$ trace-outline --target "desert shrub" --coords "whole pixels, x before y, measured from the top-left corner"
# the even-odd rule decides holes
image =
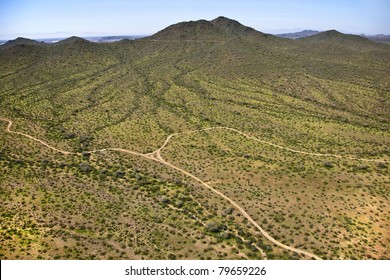
[[[334,167],[333,163],[328,161],[324,161],[322,164],[324,167],[329,168],[333,168]]]
[[[221,224],[213,221],[209,221],[211,222],[208,222],[205,226],[206,231],[214,233],[218,233],[224,229],[224,226]]]
[[[79,164],[79,169],[83,172],[89,172],[93,169],[92,168],[89,163],[85,162],[83,162]]]

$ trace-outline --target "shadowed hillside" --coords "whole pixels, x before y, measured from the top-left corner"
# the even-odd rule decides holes
[[[204,20],[200,20],[196,21],[184,22],[172,25],[151,36],[146,38],[145,40],[206,40],[222,40],[227,39],[227,35],[219,29],[214,26],[211,22]]]
[[[33,40],[26,38],[19,37],[14,40],[11,40],[0,46],[0,49],[9,48],[16,46],[19,46],[33,45],[36,46],[45,44],[34,40]]]
[[[357,35],[345,34],[341,33],[335,30],[331,30],[323,32],[311,36],[300,39],[306,43],[321,43],[333,45],[339,45],[344,47],[355,48],[372,48],[376,45],[377,48],[389,49],[387,48],[389,47],[382,44],[374,43],[370,40],[366,38]]]
[[[88,44],[92,45],[93,43],[83,38],[77,37],[78,36],[73,36],[55,43],[53,44],[58,45],[88,45]]]
[[[226,18],[221,16],[211,21],[202,20],[178,23],[170,26],[163,30],[145,39],[146,40],[178,40],[219,41],[232,39],[235,37],[242,37],[248,39],[263,39],[269,37],[273,37],[276,39],[274,36],[262,33],[252,28],[243,25],[237,21]]]

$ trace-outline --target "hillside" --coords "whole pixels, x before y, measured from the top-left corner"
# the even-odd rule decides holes
[[[33,40],[26,38],[19,37],[14,40],[10,40],[6,42],[6,43],[0,46],[0,48],[10,48],[16,46],[25,46],[29,45],[34,46],[42,45],[45,43],[43,43]]]
[[[325,42],[329,44],[342,44],[346,45],[348,44],[352,45],[363,44],[371,44],[372,46],[372,41],[357,35],[345,34],[339,32],[335,30],[329,30],[327,31],[321,32],[308,37],[302,38],[302,40],[309,43],[324,42]]]
[[[320,31],[310,30],[304,30],[298,32],[288,33],[276,34],[275,36],[283,38],[294,39],[298,39],[308,37],[320,33]],[[360,36],[368,39],[375,42],[382,43],[389,43],[390,41],[390,36],[388,35],[381,34],[373,35],[368,35],[362,34],[358,36]]]
[[[53,44],[58,45],[73,45],[77,44],[82,45],[92,44],[93,43],[83,38],[75,36],[73,36],[68,38],[67,38],[63,40],[59,41]]]
[[[390,46],[334,31],[326,32],[302,39],[290,40],[268,35],[223,17],[210,21],[203,20],[174,24],[147,38],[98,44],[75,37],[53,44],[11,44],[0,49],[0,167],[1,208],[0,229],[2,259],[331,259],[390,259],[389,171],[390,121]]]
[[[181,40],[208,41],[206,40],[217,41],[230,40],[236,37],[242,37],[248,39],[263,39],[269,37],[274,37],[274,36],[257,31],[255,29],[243,25],[237,21],[221,16],[211,21],[201,20],[195,21],[176,23],[145,39],[146,40]]]
[[[222,40],[227,39],[226,34],[214,26],[211,22],[204,20],[194,21],[184,22],[172,25],[151,36],[146,38],[146,40],[150,39],[151,40]]]

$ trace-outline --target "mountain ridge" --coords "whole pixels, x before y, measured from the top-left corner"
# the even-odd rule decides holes
[[[308,29],[309,30],[304,30],[296,32],[284,33],[275,34],[275,36],[282,38],[292,39],[294,40],[303,38],[318,34],[325,31],[312,30]],[[383,43],[390,43],[390,35],[380,34],[372,35],[358,34],[358,36],[369,39],[370,40],[374,42]],[[346,33],[342,33],[347,35],[349,35]],[[351,35],[355,35],[357,34],[353,34]]]
[[[224,40],[231,39],[234,37],[250,38],[254,39],[267,38],[278,38],[272,35],[263,33],[254,29],[254,28],[246,26],[235,20],[230,19],[226,17],[220,16],[210,21],[204,20],[181,22],[171,25],[148,37],[144,38],[146,40],[198,40],[202,39],[213,40]]]
[[[172,24],[150,36],[140,38],[135,40],[177,41],[187,41],[191,40],[196,41],[224,41],[235,38],[243,38],[256,41],[266,39],[270,39],[274,40],[281,39],[285,40],[290,39],[298,40],[309,43],[318,42],[325,42],[335,44],[348,44],[355,40],[360,42],[360,44],[368,44],[369,42],[387,42],[389,36],[383,35],[369,36],[363,35],[355,35],[342,33],[336,30],[329,30],[321,32],[314,30],[304,30],[299,32],[278,34],[274,35],[261,32],[251,27],[246,26],[235,20],[221,16],[209,21],[204,19],[192,21],[186,21]],[[14,40],[9,41],[0,46],[0,48],[8,48],[17,45],[49,45],[46,43],[22,37],[19,37]],[[96,43],[80,37],[74,36],[70,37],[51,44],[53,45],[72,44],[82,44],[86,45],[92,43]]]
[[[86,39],[76,36],[72,36],[62,40],[61,40],[55,43],[53,43],[53,45],[57,45],[72,44],[94,44],[93,42],[89,41]]]
[[[7,41],[7,42],[0,46],[0,48],[10,48],[18,45],[22,45],[27,46],[25,45],[34,46],[40,46],[46,44],[32,39],[21,37],[17,37],[16,39]]]
[[[320,31],[312,30],[303,30],[303,31],[287,33],[276,34],[275,36],[277,36],[282,38],[293,39],[297,39],[314,35],[320,33]]]
[[[311,44],[316,43],[320,43],[324,44],[344,46],[355,47],[368,47],[373,46],[379,44],[359,35],[345,34],[340,32],[336,30],[332,29],[333,30],[329,30],[315,34],[314,35],[298,39],[296,40],[302,42]]]
[[[140,40],[196,40],[200,38],[203,39],[218,39],[225,38],[226,35],[215,27],[212,23],[206,20],[197,20],[195,21],[189,21],[176,23],[171,25],[152,35],[148,37],[143,38]]]

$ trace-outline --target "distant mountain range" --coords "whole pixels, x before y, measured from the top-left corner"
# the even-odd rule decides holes
[[[81,37],[89,41],[102,43],[119,41],[124,39],[135,40],[146,36],[144,35],[117,35],[113,36],[93,36]],[[69,37],[58,37],[54,38],[44,38],[36,39],[33,41],[51,44],[52,43],[56,43],[60,41],[64,40]],[[9,41],[7,40],[0,40],[0,45],[4,44]],[[14,40],[9,40],[12,41]]]
[[[185,22],[174,24],[158,32],[150,37],[143,35],[92,36],[82,37],[88,41],[102,43],[119,41],[125,39],[131,40],[140,39],[146,37],[150,39],[158,39],[162,37],[170,36],[174,35],[178,39],[193,40],[200,35],[204,39],[211,37],[213,38],[220,37],[220,39],[228,34],[239,34],[253,35],[272,36],[269,34],[260,32],[250,27],[245,26],[234,20],[229,19],[225,17],[219,17],[211,21],[202,20]],[[298,39],[308,37],[322,33],[322,31],[312,30],[302,30],[304,31],[277,34],[271,35],[278,37],[288,39]],[[361,34],[357,36],[363,37],[375,42],[386,43],[390,43],[390,35],[379,34],[375,35],[369,35]],[[23,38],[24,40],[29,40],[36,42],[47,43],[56,43],[69,38],[67,37],[61,37],[57,38],[44,38],[31,40],[32,39]],[[0,45],[7,43],[7,40],[0,40]],[[192,33],[188,33],[189,29],[194,31]],[[9,40],[10,43],[16,40]],[[180,32],[180,37],[176,36]],[[19,44],[24,41],[19,40]],[[190,27],[196,27],[194,30]],[[168,39],[175,39],[173,38],[165,38]],[[27,41],[24,42],[28,44]]]
[[[276,36],[283,38],[293,39],[297,39],[306,37],[314,35],[320,33],[319,31],[309,30],[305,30],[298,32],[288,33],[276,34]]]
[[[274,36],[282,37],[280,38],[296,39],[303,38],[315,35],[321,33],[320,31],[312,30],[304,30],[299,32],[287,33],[277,34]],[[390,35],[379,34],[375,35],[368,35],[362,34],[358,36],[364,37],[371,40],[371,41],[385,43],[390,43]]]
[[[360,35],[367,38],[373,41],[378,42],[386,43],[390,43],[390,35],[379,34],[375,35],[366,35],[362,34],[364,35]]]

